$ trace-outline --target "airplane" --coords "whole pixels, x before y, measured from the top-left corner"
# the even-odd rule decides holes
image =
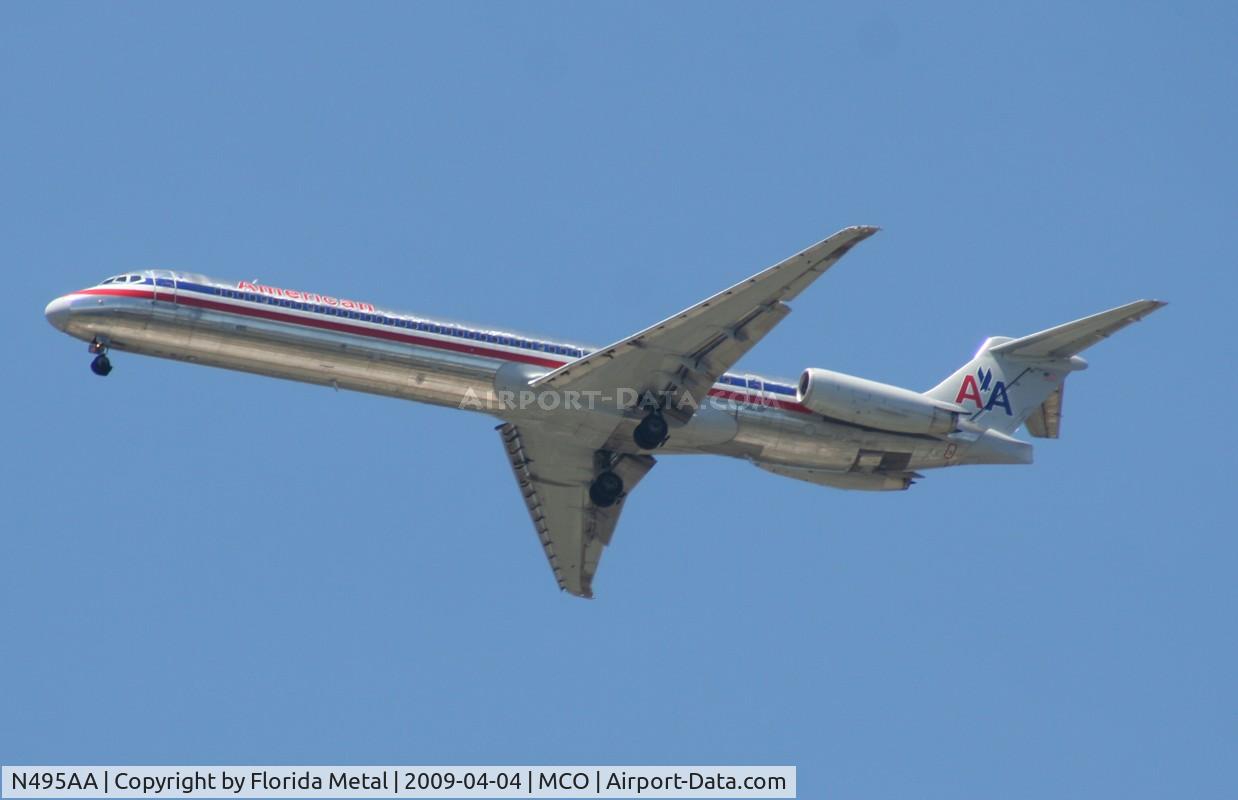
[[[498,419],[498,436],[559,588],[579,597],[593,597],[593,579],[627,497],[655,465],[654,454],[707,453],[743,459],[774,474],[833,488],[882,491],[906,490],[929,469],[976,464],[1031,464],[1032,445],[1012,436],[1021,425],[1032,438],[1059,438],[1065,378],[1088,365],[1079,353],[1166,304],[1144,299],[1022,337],[990,336],[966,364],[924,393],[818,368],[807,368],[795,382],[729,370],[791,312],[789,303],[878,227],[848,227],[797,254],[638,332],[602,348],[378,308],[370,303],[248,281],[231,282],[168,269],[147,269],[118,275],[50,301],[44,315],[54,327],[89,344],[92,372],[103,377],[113,371],[108,352],[118,350],[481,412]]]

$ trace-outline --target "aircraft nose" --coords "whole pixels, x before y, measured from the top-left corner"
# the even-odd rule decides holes
[[[62,296],[51,301],[45,308],[45,316],[51,325],[62,331],[65,330],[70,312],[70,301],[68,297]]]

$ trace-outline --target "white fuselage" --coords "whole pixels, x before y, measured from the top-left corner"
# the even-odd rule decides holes
[[[113,349],[488,413],[504,419],[533,413],[570,424],[586,424],[591,415],[614,413],[613,409],[581,407],[535,408],[510,413],[490,402],[512,372],[524,378],[541,375],[591,351],[591,347],[381,309],[367,303],[246,282],[226,283],[199,275],[148,269],[55,299],[45,310],[49,321],[69,335]],[[687,425],[676,429],[660,452],[706,452],[744,458],[763,465],[844,471],[883,470],[919,470],[965,463],[1027,463],[1029,453],[986,435],[955,440],[948,437],[888,432],[827,418],[798,403],[794,383],[753,374],[724,374]]]

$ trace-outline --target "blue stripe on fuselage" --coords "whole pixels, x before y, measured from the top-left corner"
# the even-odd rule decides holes
[[[386,313],[364,312],[277,297],[270,295],[195,283],[164,278],[145,278],[141,283],[180,290],[187,290],[213,296],[315,313],[321,316],[337,317],[408,329],[448,337],[481,342],[536,352],[579,358],[592,352],[581,348],[510,335],[479,331],[456,324],[434,322],[407,317],[392,316]],[[794,386],[746,378],[728,373],[721,376],[716,382],[746,389],[756,388],[759,382],[767,392],[789,396],[796,395]]]

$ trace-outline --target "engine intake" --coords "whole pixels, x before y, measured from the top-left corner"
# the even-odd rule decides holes
[[[911,390],[823,369],[809,368],[802,373],[797,388],[797,398],[800,403],[817,413],[854,424],[900,433],[943,435],[956,431],[962,407],[932,399]]]

